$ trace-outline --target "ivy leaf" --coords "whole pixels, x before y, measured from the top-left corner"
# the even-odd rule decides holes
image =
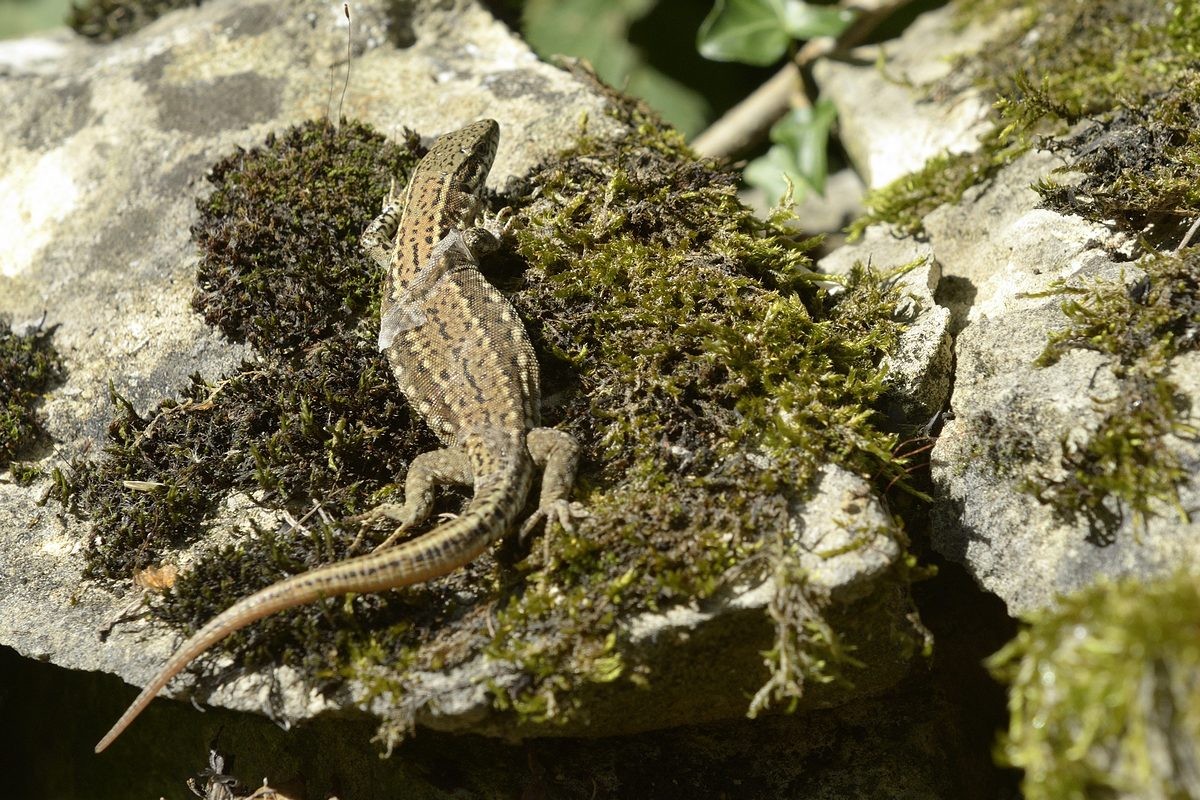
[[[856,17],[853,11],[832,6],[818,6],[796,0],[785,0],[783,23],[785,30],[795,39],[804,40],[826,36],[836,37],[842,33]]]
[[[697,37],[697,47],[704,57],[718,61],[736,61],[761,66],[769,65],[784,55],[792,39],[784,28],[784,0],[716,0],[711,11],[701,24]]]
[[[737,61],[759,66],[769,65],[782,57],[794,39],[808,39],[821,36],[835,36],[841,33],[854,18],[853,12],[834,7],[812,5],[801,0],[716,0],[712,9],[701,25],[697,37],[697,48],[704,57],[719,61]]]
[[[806,187],[819,193],[823,192],[827,175],[827,156],[829,132],[836,117],[836,108],[828,99],[820,99],[813,107],[792,110],[771,128],[770,137],[773,143],[767,154],[750,162],[744,171],[744,177],[747,183],[765,192],[772,203],[777,202],[786,193],[789,180],[794,187]]]

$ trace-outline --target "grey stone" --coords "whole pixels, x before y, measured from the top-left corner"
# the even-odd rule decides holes
[[[9,111],[0,123],[1,222],[10,245],[0,252],[0,313],[27,320],[46,310],[68,368],[68,380],[52,392],[43,409],[57,450],[41,459],[45,468],[98,449],[110,418],[109,383],[143,413],[183,385],[194,371],[216,377],[255,355],[214,333],[189,306],[197,257],[189,235],[205,168],[237,147],[252,148],[274,131],[329,112],[329,66],[340,64],[346,42],[341,7],[323,3],[247,5],[217,0],[170,15],[103,48],[62,36],[0,44],[0,95]],[[472,2],[415,4],[411,19],[388,21],[383,3],[354,3],[355,56],[343,114],[395,134],[406,126],[432,135],[485,115],[497,117],[505,133],[490,184],[498,186],[571,142],[585,117],[594,136],[620,133],[593,87],[539,61],[511,32]],[[105,671],[142,686],[158,671],[177,643],[176,635],[150,623],[120,624],[102,640],[100,632],[127,609],[128,599],[79,579],[88,527],[37,505],[46,485],[24,488],[0,479],[0,644],[68,668]],[[840,633],[859,646],[857,657],[873,666],[847,684],[814,685],[802,701],[807,708],[834,704],[899,681],[924,635],[915,619],[901,565],[900,533],[862,480],[830,468],[822,474],[816,500],[796,506],[790,542],[815,598],[828,599]],[[779,587],[762,581],[732,590],[711,606],[676,609],[626,622],[629,645],[656,661],[655,695],[629,685],[595,692],[587,733],[598,735],[746,713],[749,695],[766,679],[761,652],[771,646],[774,626],[768,612]],[[511,664],[481,659],[456,672],[416,675],[404,696],[371,706],[373,711],[446,729],[511,734],[584,732],[579,728],[515,729],[510,718],[495,716],[482,681],[504,685],[520,679]],[[367,693],[360,685],[323,696],[286,668],[242,677],[205,696],[213,704],[270,713],[283,725],[320,715],[353,714]],[[219,545],[231,522],[255,515],[268,527],[280,522],[245,496],[230,497],[205,546]],[[177,681],[166,694],[187,694],[186,681]],[[46,112],[47,96],[63,109]]]
[[[1187,521],[1172,507],[1161,507],[1142,526],[1111,502],[1120,523],[1099,538],[1086,520],[1059,513],[1035,497],[1037,486],[1064,475],[1063,454],[1083,447],[1101,422],[1104,401],[1121,391],[1114,357],[1090,351],[1071,351],[1051,367],[1035,365],[1052,332],[1067,324],[1055,286],[1103,280],[1132,284],[1143,273],[1130,260],[1133,244],[1105,226],[1041,208],[1031,185],[1066,165],[1060,157],[1035,149],[923,219],[927,244],[894,242],[885,230],[869,231],[861,244],[834,252],[821,266],[837,272],[857,258],[890,267],[920,252],[930,257],[933,295],[955,334],[952,412],[932,453],[931,472],[934,481],[933,544],[946,557],[964,564],[981,586],[1001,597],[1015,614],[1050,606],[1056,596],[1092,584],[1100,575],[1157,577],[1177,564],[1200,557],[1200,480],[1192,479],[1179,489],[1183,509],[1193,512]],[[883,69],[873,65],[879,49],[856,51],[854,62],[830,63],[815,71],[824,92],[836,102],[848,150],[874,187],[915,168],[940,150],[970,151],[984,105],[973,88],[963,86],[936,99],[888,76],[902,75],[952,88],[935,65],[919,76],[905,65],[936,62],[935,54],[974,52],[987,39],[988,29],[960,36],[953,31],[949,9],[922,16],[898,41],[883,46]],[[1196,356],[1179,356],[1170,369],[1184,401],[1199,408],[1194,379]],[[1163,445],[1193,475],[1200,475],[1200,453],[1195,442],[1168,435]],[[917,340],[927,362],[947,363],[934,338]],[[879,108],[888,107],[891,122],[880,119]],[[1056,171],[1055,180],[1070,180],[1071,175]]]
[[[170,15],[110,45],[97,46],[65,33],[0,43],[0,96],[7,111],[0,121],[0,189],[6,246],[0,250],[0,313],[19,321],[45,316],[67,365],[67,380],[49,395],[42,410],[57,451],[42,460],[47,468],[98,449],[113,412],[108,397],[109,382],[142,413],[186,384],[189,374],[221,375],[255,354],[215,333],[190,306],[197,256],[190,235],[206,167],[235,149],[259,145],[268,133],[328,113],[330,67],[341,81],[347,34],[340,4],[251,4],[216,0]],[[599,136],[617,130],[593,88],[538,60],[520,40],[475,3],[420,5],[409,22],[417,40],[403,51],[389,45],[386,4],[361,2],[353,5],[356,52],[343,113],[393,133],[407,126],[433,135],[486,115],[500,119],[505,133],[491,180],[496,186],[572,142],[584,117]],[[175,634],[135,624],[118,625],[102,643],[99,631],[123,612],[129,600],[79,580],[87,527],[38,504],[46,484],[23,488],[0,478],[0,642],[26,655],[76,669],[110,671],[137,685],[148,681],[174,649]],[[268,678],[253,676],[217,692],[213,701],[244,709],[265,710],[269,684],[280,719],[299,719],[330,707],[309,688],[279,691],[293,679],[283,670]],[[227,517],[246,519],[254,504],[232,498]]]
[[[950,7],[920,15],[898,40],[854,49],[843,59],[823,59],[814,65],[813,75],[824,97],[833,101],[838,109],[838,129],[841,142],[868,188],[878,188],[921,168],[927,159],[942,152],[970,152],[978,148],[978,136],[989,129],[989,101],[974,89],[966,89],[951,102],[934,102],[918,88],[949,76],[956,57],[976,52],[996,31],[995,26],[972,24],[961,30],[955,27]]]

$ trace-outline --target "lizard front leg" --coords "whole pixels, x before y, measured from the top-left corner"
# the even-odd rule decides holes
[[[392,250],[400,216],[400,208],[394,193],[394,182],[384,200],[384,204],[380,215],[373,220],[364,231],[360,239],[361,248],[373,261],[386,271],[390,269],[392,264]]]

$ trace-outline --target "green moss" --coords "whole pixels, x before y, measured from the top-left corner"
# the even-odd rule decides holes
[[[64,378],[63,361],[51,343],[52,330],[39,330],[23,335],[14,335],[8,321],[0,317],[0,468],[6,466],[17,454],[33,445],[44,432],[35,409],[46,391]]]
[[[73,0],[66,23],[80,35],[100,41],[111,41],[140,29],[173,9],[199,6],[202,0],[86,0],[79,2]]]
[[[1138,262],[1145,274],[1131,285],[1122,281],[1095,281],[1083,286],[1058,285],[1053,289],[1069,295],[1063,306],[1069,325],[1053,334],[1038,363],[1044,366],[1054,363],[1070,348],[1085,348],[1114,356],[1120,388],[1114,397],[1097,400],[1097,409],[1102,415],[1097,429],[1083,444],[1073,444],[1063,437],[1063,478],[1043,473],[1023,486],[1066,518],[1084,517],[1094,538],[1107,542],[1129,511],[1137,527],[1162,504],[1173,507],[1182,519],[1187,516],[1179,501],[1178,488],[1192,476],[1165,442],[1167,435],[1194,437],[1199,431],[1185,421],[1188,405],[1168,376],[1170,360],[1179,353],[1200,348],[1200,248],[1191,248],[1177,253],[1156,253]]]
[[[14,482],[20,486],[30,486],[45,475],[45,474],[39,465],[31,463],[17,462],[12,462],[9,466],[11,476]]]
[[[1041,143],[1066,155],[1072,171],[1084,173],[1083,182],[1064,184],[1049,179],[1037,187],[1050,207],[1143,232],[1152,224],[1161,244],[1175,233],[1171,222],[1200,214],[1200,193],[1196,188],[1200,172],[1200,137],[1194,124],[1195,109],[1200,101],[1200,67],[1196,58],[1200,40],[1200,4],[1192,0],[1170,3],[1148,0],[1105,0],[1089,3],[1057,2],[1025,15],[1006,40],[982,53],[973,65],[985,87],[995,94],[1005,134],[1025,131],[1060,136]],[[1008,0],[1008,8],[1030,10],[1033,6],[1023,0]],[[1086,120],[1088,125],[1063,138],[1069,127]]]
[[[736,176],[690,156],[676,135],[625,111],[636,131],[617,144],[584,138],[575,150],[548,164],[516,195],[517,253],[484,264],[490,278],[508,290],[535,342],[543,367],[544,423],[574,432],[586,450],[576,494],[591,512],[571,534],[554,526],[524,554],[510,541],[457,572],[401,592],[329,600],[265,619],[221,645],[249,668],[281,661],[295,665],[316,685],[362,685],[361,703],[385,695],[393,712],[380,734],[388,743],[405,734],[415,710],[407,692],[415,670],[446,670],[487,654],[523,669],[528,680],[496,691],[496,702],[527,720],[568,719],[588,685],[645,680],[643,665],[628,662],[616,623],[632,615],[708,598],[727,585],[731,571],[773,570],[767,540],[780,534],[819,467],[831,460],[886,482],[903,475],[903,463],[891,455],[894,437],[877,429],[874,407],[885,387],[879,361],[898,341],[900,294],[887,276],[856,269],[837,298],[812,283],[804,241],[788,231],[785,217],[760,222],[736,201]],[[399,185],[418,154],[414,139],[398,149],[361,126],[311,123],[217,164],[195,237],[203,252],[196,306],[228,335],[254,343],[263,358],[218,381],[195,377],[175,400],[144,416],[120,399],[105,461],[75,465],[70,500],[95,523],[88,553],[93,574],[117,579],[174,557],[176,549],[197,544],[194,563],[155,608],[157,617],[190,631],[241,597],[282,577],[363,552],[385,535],[343,521],[400,489],[394,482],[415,455],[437,446],[395,389],[375,348],[379,276],[357,249],[359,233],[375,213],[393,175]],[[778,651],[802,666],[771,699],[792,701],[808,679],[826,681],[855,660],[819,635],[823,603],[806,591],[803,574],[783,569]],[[221,547],[204,542],[202,531],[231,493],[295,520],[295,525],[241,525]],[[463,493],[440,492],[438,512],[460,510]]]
[[[982,182],[1033,144],[1065,153],[1072,171],[1085,174],[1081,183],[1046,180],[1036,187],[1052,208],[1140,231],[1154,224],[1160,243],[1178,233],[1173,223],[1200,214],[1200,162],[1194,112],[1200,98],[1200,68],[1196,59],[1200,30],[1200,4],[1193,0],[1165,4],[1156,0],[1032,3],[1027,0],[960,0],[956,4],[959,21],[1004,19],[997,42],[960,63],[946,82],[959,85],[964,75],[971,76],[982,91],[995,98],[995,124],[974,154],[937,155],[920,170],[866,196],[867,214],[850,227],[855,236],[875,221],[892,223],[908,234],[921,233],[921,219],[941,203],[958,201],[965,189]],[[1086,119],[1092,123],[1066,137],[1069,128]]]
[[[999,752],[1008,763],[1024,770],[1023,796],[1029,800],[1081,800],[1098,797],[1192,797],[1198,790],[1194,756],[1200,749],[1200,582],[1194,574],[1182,572],[1161,580],[1129,579],[1114,583],[1105,581],[1061,601],[1055,609],[1031,614],[1024,620],[1029,626],[988,661],[996,677],[1010,684],[1010,723]]]
[[[1073,169],[1083,173],[1083,179],[1066,184],[1047,179],[1036,187],[1050,208],[1096,220],[1113,220],[1120,226],[1148,236],[1150,241],[1176,243],[1187,225],[1200,211],[1200,134],[1194,121],[1200,105],[1200,72],[1184,72],[1170,89],[1144,99],[1141,107],[1124,108],[1054,144],[1055,149],[1071,153]]]
[[[883,275],[856,269],[838,302],[810,283],[804,242],[787,232],[783,217],[760,222],[734,199],[734,176],[693,159],[676,136],[635,116],[637,134],[614,144],[589,140],[529,180],[539,191],[520,202],[519,252],[529,261],[528,286],[513,297],[543,350],[556,354],[562,366],[548,377],[561,422],[581,439],[597,464],[583,473],[591,515],[573,536],[551,535],[548,562],[531,556],[526,588],[501,609],[491,653],[525,666],[534,678],[518,695],[500,698],[534,717],[569,714],[570,688],[584,680],[610,680],[622,666],[612,646],[616,620],[681,601],[703,599],[724,585],[729,568],[743,563],[786,525],[788,496],[805,495],[817,468],[831,459],[864,474],[897,476],[901,466],[891,455],[894,438],[875,427],[873,407],[884,389],[878,359],[896,343],[899,294]],[[778,653],[807,653],[784,690],[765,696],[791,701],[807,678],[823,681],[854,662],[814,632],[822,628],[821,603],[807,601],[803,575],[791,572],[782,593]],[[767,463],[751,464],[747,452],[759,452]]]
[[[1045,471],[1023,485],[1067,519],[1084,517],[1094,538],[1107,542],[1128,514],[1139,526],[1155,507],[1179,507],[1177,488],[1189,475],[1165,443],[1167,435],[1191,436],[1196,431],[1183,421],[1187,408],[1166,376],[1172,356],[1195,345],[1199,263],[1191,251],[1173,257],[1156,252],[1155,247],[1173,247],[1200,210],[1200,138],[1193,120],[1200,105],[1200,66],[1196,58],[1200,5],[1192,0],[1167,4],[1152,0],[1036,3],[1018,0],[957,3],[960,22],[976,17],[995,21],[1008,12],[1007,32],[980,54],[961,64],[952,81],[965,72],[997,100],[995,126],[976,155],[934,158],[924,169],[869,197],[870,213],[855,225],[856,232],[875,220],[892,222],[908,233],[919,233],[922,218],[936,205],[960,197],[963,189],[1020,153],[1036,138],[1039,146],[1063,153],[1073,176],[1068,183],[1054,175],[1035,186],[1048,207],[1136,232],[1146,246],[1145,279],[1137,284],[1099,283],[1054,287],[1067,295],[1063,308],[1069,320],[1066,329],[1052,334],[1040,364],[1050,364],[1069,348],[1089,348],[1115,356],[1121,389],[1116,397],[1096,401],[1101,422],[1087,442],[1063,441],[1062,478]],[[1027,443],[1013,441],[1003,445],[1025,453]]]
[[[1002,167],[1030,148],[1028,140],[1022,136],[994,130],[981,140],[981,147],[969,152],[953,154],[943,153],[929,159],[921,169],[897,179],[886,186],[869,191],[863,200],[866,211],[847,228],[851,242],[860,237],[869,225],[881,223],[890,224],[903,234],[916,236],[924,233],[923,219],[941,205],[959,201],[965,191],[990,179]]]

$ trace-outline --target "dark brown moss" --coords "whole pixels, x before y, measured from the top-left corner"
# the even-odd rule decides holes
[[[247,341],[261,351],[286,354],[311,343],[346,333],[354,326],[377,318],[380,271],[359,254],[359,235],[378,212],[391,182],[406,174],[416,161],[418,144],[410,133],[404,145],[392,144],[360,122],[347,122],[339,128],[321,121],[292,128],[280,136],[270,135],[264,146],[247,153],[240,151],[214,165],[207,178],[216,191],[197,203],[202,215],[192,234],[203,254],[193,305],[208,321],[236,341]]]
[[[79,2],[73,0],[66,23],[80,35],[103,42],[111,41],[140,29],[173,9],[199,6],[203,0],[86,0]]]
[[[40,329],[21,335],[14,334],[7,320],[0,318],[0,469],[4,468],[13,458],[36,443],[45,433],[36,409],[46,391],[64,379],[65,375],[62,359],[51,343],[53,331]]]

